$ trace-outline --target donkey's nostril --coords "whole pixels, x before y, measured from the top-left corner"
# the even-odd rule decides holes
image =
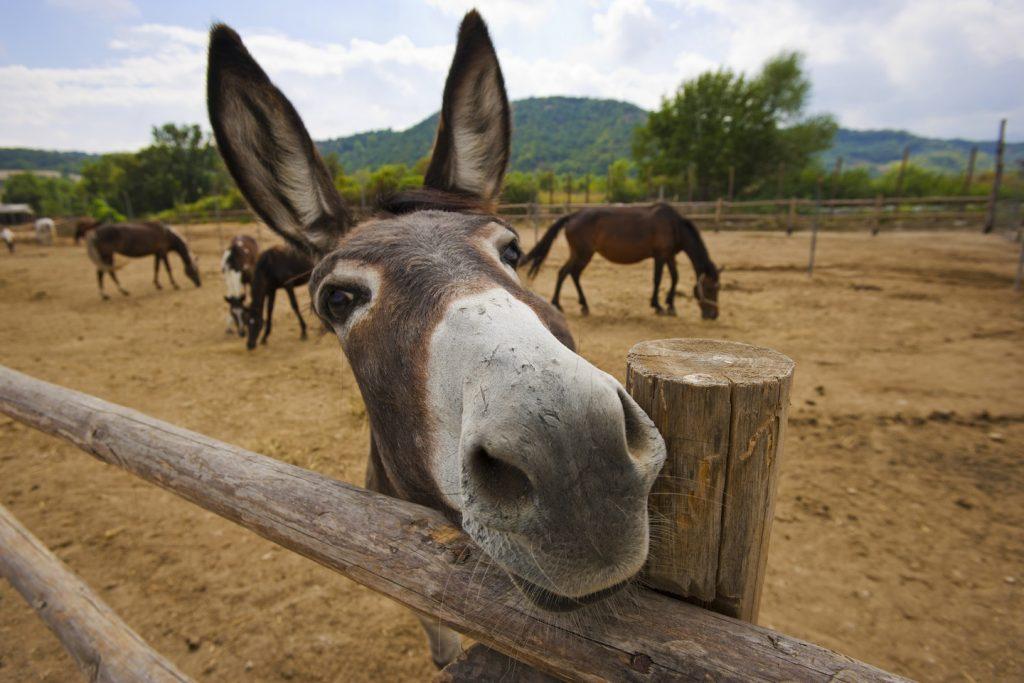
[[[478,492],[492,503],[500,505],[517,505],[527,501],[533,492],[533,487],[527,474],[520,468],[492,455],[481,445],[471,453],[468,460],[469,473]]]
[[[626,443],[629,453],[637,461],[644,462],[658,458],[659,454],[663,454],[664,448],[660,443],[660,438],[652,422],[635,401],[620,387],[617,391],[619,399],[623,409]]]

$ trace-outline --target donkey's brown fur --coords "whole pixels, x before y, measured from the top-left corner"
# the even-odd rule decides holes
[[[515,230],[492,213],[510,153],[510,111],[499,64],[485,24],[475,10],[465,16],[445,88],[436,140],[423,189],[385,198],[376,216],[356,226],[295,109],[252,58],[234,30],[218,25],[211,31],[208,105],[219,152],[250,205],[273,230],[313,258],[309,286],[314,312],[339,339],[364,399],[372,433],[366,484],[377,491],[434,507],[459,524],[535,605],[551,610],[569,610],[598,601],[627,584],[643,565],[648,547],[647,495],[665,456],[664,443],[653,424],[617,382],[576,354],[563,315],[521,284],[515,269],[522,255]],[[458,653],[458,637],[435,623],[428,628],[434,662],[445,664]]]

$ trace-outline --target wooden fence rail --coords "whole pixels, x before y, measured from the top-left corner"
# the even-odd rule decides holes
[[[154,651],[113,612],[104,602],[4,508],[0,505],[0,572],[37,612],[59,639],[91,682],[110,683],[132,683],[139,680],[154,683],[186,683],[191,680],[175,668],[170,662]]]
[[[63,438],[106,463],[122,468],[340,573],[505,654],[566,680],[658,680],[681,679],[749,680],[903,680],[894,675],[801,640],[765,629],[648,590],[638,589],[629,605],[592,619],[566,618],[529,608],[502,572],[477,572],[480,552],[465,535],[436,511],[378,494],[192,432],[82,393],[44,382],[0,366],[0,412],[42,431]]]
[[[829,214],[822,218],[821,228],[827,230],[847,230],[895,227],[903,229],[949,227],[980,227],[985,221],[985,210],[990,201],[987,197],[964,196],[960,197],[922,197],[851,199],[823,199],[819,206]],[[786,229],[790,231],[810,228],[816,205],[814,199],[788,199],[695,201],[691,202],[669,201],[672,206],[703,228],[742,229]],[[606,207],[610,204],[590,203],[539,204],[509,203],[498,206],[498,213],[512,218],[519,217],[546,224],[567,213],[589,208]],[[171,222],[185,225],[201,223],[250,222],[258,219],[246,209],[219,212],[181,213],[170,217]]]

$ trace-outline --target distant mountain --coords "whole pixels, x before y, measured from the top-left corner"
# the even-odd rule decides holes
[[[560,172],[605,174],[609,164],[617,158],[630,156],[633,130],[646,120],[647,112],[633,104],[612,100],[566,97],[524,98],[513,103],[513,137],[511,169],[522,171],[550,169]],[[403,163],[411,166],[430,152],[439,115],[436,113],[405,131],[379,130],[317,142],[322,153],[337,151],[347,172],[389,163]]]
[[[80,173],[82,166],[86,161],[96,158],[100,155],[81,152],[65,152],[24,148],[0,148],[0,170],[47,170],[65,173]]]
[[[979,150],[976,165],[976,171],[991,171],[994,165],[995,141],[972,141],[961,139],[946,139],[924,138],[905,131],[893,130],[868,130],[860,131],[840,128],[831,149],[822,154],[822,160],[830,167],[840,155],[844,160],[844,168],[865,166],[874,171],[882,171],[886,166],[900,161],[905,147],[909,146],[911,163],[937,171],[959,174],[964,172],[972,147],[977,146]],[[1024,160],[1024,143],[1011,143],[1006,145],[1004,165],[1010,171]]]
[[[512,103],[514,125],[511,168],[519,171],[552,170],[559,172],[604,174],[612,160],[631,157],[632,131],[646,120],[648,112],[630,103],[612,100],[571,97],[546,97],[519,100]],[[822,161],[830,167],[838,156],[843,156],[845,168],[863,166],[875,173],[882,172],[887,165],[899,162],[904,146],[910,145],[912,163],[928,168],[949,173],[963,173],[972,145],[979,146],[977,172],[991,170],[993,163],[994,141],[977,142],[959,139],[946,140],[921,137],[904,131],[839,129],[833,148],[821,155]],[[430,152],[438,117],[437,113],[404,131],[378,130],[317,142],[321,152],[337,151],[347,173],[388,163],[402,163],[411,166]],[[84,162],[97,156],[80,152],[57,152],[29,149],[0,149],[0,169],[41,169],[77,173]],[[1024,159],[1024,143],[1007,144],[1007,170],[1014,170]]]

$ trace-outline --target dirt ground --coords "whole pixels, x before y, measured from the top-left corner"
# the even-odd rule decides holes
[[[1024,300],[1010,289],[1018,248],[1002,237],[960,233],[822,234],[814,278],[805,275],[808,235],[723,233],[706,235],[713,258],[726,266],[721,319],[703,323],[691,298],[680,302],[680,318],[656,317],[648,307],[651,263],[622,268],[596,258],[583,277],[593,315],[581,319],[569,286],[564,302],[584,357],[622,379],[626,352],[637,341],[682,336],[716,337],[770,346],[797,360],[797,374],[760,622],[913,678],[937,681],[1021,680],[1024,675],[1024,468]],[[407,611],[357,585],[45,435],[0,417],[0,500],[158,650],[198,680],[427,680],[433,670],[418,623]],[[247,353],[241,340],[225,334],[217,232],[211,227],[188,229],[201,261],[204,287],[186,285],[178,259],[171,257],[183,290],[153,290],[150,260],[135,261],[119,272],[132,296],[101,302],[84,248],[20,246],[13,256],[0,252],[0,363],[107,399],[232,443],[354,483],[362,483],[369,434],[364,407],[335,338],[315,335],[301,343],[293,315],[280,298],[270,345]],[[6,582],[0,586],[0,681],[64,681],[78,677],[58,642]],[[567,249],[561,239],[534,286],[547,295]],[[685,265],[681,288],[688,294],[694,279]]]

